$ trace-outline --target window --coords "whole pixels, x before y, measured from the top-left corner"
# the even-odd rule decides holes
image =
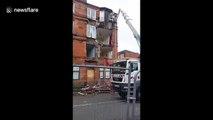
[[[95,20],[96,20],[96,10],[89,8],[87,8],[87,18],[89,18]]]
[[[92,34],[92,38],[96,38],[96,27],[94,26],[92,26],[92,32],[93,30]]]
[[[113,51],[110,51],[108,55],[110,56],[108,56],[111,60],[113,56]]]
[[[73,13],[75,13],[75,3],[73,3]]]
[[[80,77],[80,71],[79,67],[73,67],[73,80],[78,80]]]
[[[113,64],[112,66],[117,67],[121,67],[126,68],[127,62],[128,61],[121,61],[123,62],[118,62]],[[112,73],[117,74],[125,74],[125,71],[127,70],[123,69],[112,69]]]
[[[131,69],[134,70],[138,70],[138,64],[136,63],[131,63]]]
[[[93,45],[87,44],[86,47],[87,57],[95,57],[96,51],[95,46]]]
[[[104,74],[104,69],[102,68],[100,68],[100,73],[99,71],[100,75],[100,78],[104,78],[103,74],[104,76],[103,72]]]
[[[104,22],[104,11],[100,11],[100,17],[99,21],[102,22]]]
[[[109,79],[110,77],[110,69],[106,69],[105,73],[106,71],[106,77],[105,78]]]
[[[87,37],[91,37],[92,35],[91,28],[89,24],[87,24]]]
[[[89,24],[87,24],[87,37],[96,38],[96,27]]]
[[[122,60],[124,58],[124,54],[121,54],[120,57]]]
[[[114,18],[114,13],[110,13],[109,15],[109,19],[111,22]]]

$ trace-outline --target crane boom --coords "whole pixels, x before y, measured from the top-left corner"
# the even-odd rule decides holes
[[[130,21],[132,19],[127,18],[130,16],[126,15],[125,11],[124,13],[121,9],[119,9],[118,14],[116,18],[117,19],[118,19],[120,12],[121,12],[123,16],[126,21],[127,24],[133,33],[134,36],[139,46],[140,49],[140,36],[136,30],[133,26]]]

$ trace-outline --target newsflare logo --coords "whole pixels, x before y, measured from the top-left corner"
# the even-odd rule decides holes
[[[11,7],[7,7],[6,10],[7,13],[12,13],[12,11],[13,11]]]
[[[7,7],[6,9],[6,13],[11,13],[16,12],[17,13],[22,12],[26,13],[29,12],[30,13],[37,12],[40,10],[37,8],[29,8],[31,7],[23,8],[17,8]]]

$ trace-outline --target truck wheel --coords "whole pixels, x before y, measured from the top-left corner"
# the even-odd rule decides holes
[[[136,92],[136,101],[140,101],[141,97],[141,92],[139,87]]]
[[[119,92],[119,94],[122,99],[126,99],[127,95],[127,94],[123,92]]]

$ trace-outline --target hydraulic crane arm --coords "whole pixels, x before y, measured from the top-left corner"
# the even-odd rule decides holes
[[[117,19],[118,19],[120,12],[121,12],[123,16],[126,21],[127,24],[133,33],[134,37],[135,37],[137,42],[140,48],[140,36],[136,30],[133,26],[130,21],[132,19],[127,18],[130,16],[126,15],[125,11],[124,13],[121,9],[119,9],[118,14],[116,18]]]

